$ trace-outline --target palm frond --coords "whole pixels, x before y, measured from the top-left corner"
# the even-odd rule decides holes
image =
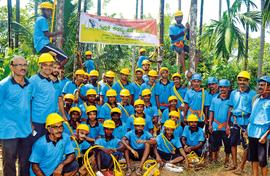
[[[251,11],[249,12],[241,13],[237,13],[235,17],[237,21],[241,23],[244,29],[246,28],[246,25],[250,25],[249,26],[252,32],[253,31],[257,31],[258,29],[258,24],[261,24],[261,13],[258,11]]]
[[[266,0],[264,5],[262,17],[264,18],[262,20],[263,22],[264,27],[266,24],[270,23],[270,0]]]

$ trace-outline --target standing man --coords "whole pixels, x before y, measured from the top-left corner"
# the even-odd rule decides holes
[[[176,24],[171,25],[169,28],[169,34],[171,41],[172,47],[171,45],[172,50],[176,52],[177,60],[181,59],[180,60],[180,63],[182,67],[182,71],[184,72],[186,71],[185,60],[184,44],[185,34],[185,27],[182,23],[183,17],[183,12],[181,11],[176,11],[174,15],[176,23]]]
[[[89,73],[93,70],[95,70],[95,66],[94,61],[92,57],[92,52],[90,51],[86,51],[85,53],[85,57],[86,59],[84,63],[83,64],[84,68],[85,66],[86,68],[87,73]]]
[[[39,59],[38,63],[40,68],[40,72],[30,78],[30,82],[32,89],[31,113],[32,119],[32,124],[36,133],[37,134],[32,137],[32,142],[36,141],[39,137],[43,136],[46,132],[45,127],[45,122],[47,117],[49,113],[57,112],[57,103],[58,97],[56,97],[56,91],[53,83],[49,77],[52,73],[53,69],[53,64],[55,61],[53,57],[48,53],[43,53],[39,58]]]
[[[55,37],[62,34],[62,31],[54,32],[49,32],[49,26],[47,21],[51,16],[53,8],[53,4],[49,2],[42,2],[39,7],[41,10],[41,16],[36,19],[34,30],[34,47],[38,53],[43,53],[54,52],[56,55],[57,60],[63,65],[68,61],[68,56],[61,50],[50,43],[50,37]]]
[[[113,83],[114,83],[115,73],[112,71],[107,71],[105,75],[106,84],[105,82],[104,86],[102,86],[100,94],[100,105],[101,105],[107,102],[108,101],[108,97],[106,95],[107,91],[111,89],[112,89]]]
[[[2,146],[3,152],[2,154],[3,158],[3,176],[16,176],[16,168],[15,164],[18,156],[19,166],[19,175],[24,176],[29,175],[29,164],[28,159],[30,155],[31,149],[31,144],[29,141],[29,137],[32,131],[31,125],[30,114],[30,103],[31,91],[30,87],[29,82],[25,77],[27,72],[27,62],[24,57],[20,56],[15,56],[11,61],[10,66],[11,72],[12,70],[12,75],[7,77],[0,82],[0,115],[1,113],[0,122],[0,138]]]
[[[228,169],[233,170],[237,168],[237,147],[240,143],[241,142],[244,149],[244,152],[242,156],[242,160],[240,166],[234,173],[238,174],[242,172],[244,168],[246,160],[247,160],[247,136],[246,131],[249,120],[249,117],[251,113],[252,107],[252,103],[253,99],[256,94],[255,90],[251,90],[249,86],[250,76],[249,72],[245,71],[242,71],[238,74],[237,79],[238,85],[238,89],[232,91],[229,103],[230,107],[228,115],[228,119],[229,118],[233,117],[233,127],[232,125],[230,129],[227,128],[227,132],[228,131],[230,130],[231,146],[233,165]]]
[[[248,160],[252,162],[252,170],[254,176],[259,176],[259,166],[261,169],[262,176],[268,176],[267,162],[268,152],[267,137],[269,140],[270,128],[270,76],[264,76],[259,79],[258,84],[258,88],[259,94],[254,101],[252,107],[252,111],[250,117],[250,122],[247,129],[249,142],[248,147]]]
[[[144,80],[142,79],[144,71],[140,68],[137,68],[135,71],[135,79],[133,83],[132,83],[134,91],[134,100],[135,100],[139,99],[141,86],[144,82]]]

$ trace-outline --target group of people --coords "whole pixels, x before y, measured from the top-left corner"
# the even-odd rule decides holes
[[[82,157],[87,149],[95,145],[102,146],[91,153],[95,158],[98,171],[113,168],[112,153],[118,160],[124,159],[127,165],[126,175],[130,175],[134,170],[137,175],[143,175],[143,165],[150,156],[162,165],[166,163],[177,164],[182,162],[188,167],[188,155],[193,152],[198,156],[205,156],[206,140],[211,144],[208,149],[211,154],[211,162],[217,162],[220,148],[224,143],[225,155],[224,166],[229,170],[243,171],[245,160],[251,161],[254,175],[258,175],[258,168],[262,168],[262,175],[267,175],[267,138],[270,131],[270,76],[263,76],[258,81],[258,94],[249,87],[250,75],[247,71],[241,71],[237,77],[238,88],[233,90],[229,80],[212,77],[207,78],[207,89],[202,88],[202,76],[195,72],[191,77],[183,78],[181,74],[175,73],[170,76],[169,69],[162,66],[158,72],[152,69],[148,60],[142,61],[142,68],[135,69],[135,80],[131,83],[129,68],[123,68],[118,75],[112,71],[107,71],[99,82],[99,73],[95,68],[87,69],[87,64],[83,64],[89,72],[80,69],[75,71],[72,81],[64,76],[64,70],[60,63],[49,53],[42,53],[38,59],[39,71],[29,79],[25,78],[27,71],[27,61],[21,56],[15,56],[10,63],[12,74],[0,82],[0,109],[1,119],[0,138],[2,142],[4,175],[16,175],[15,163],[18,156],[20,175],[55,175],[59,174],[74,175],[83,164]],[[237,147],[241,142],[244,149],[241,165],[237,168]],[[139,161],[139,166],[132,169],[131,160]],[[229,163],[230,153],[232,157],[231,166]],[[87,55],[93,53],[86,51]]]

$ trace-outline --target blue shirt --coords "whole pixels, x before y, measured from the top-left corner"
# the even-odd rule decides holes
[[[177,24],[172,24],[174,25],[170,25],[169,30],[169,35],[179,35],[180,33],[185,31],[185,28],[182,24],[181,27],[176,25]],[[184,40],[184,34],[183,36],[178,38],[175,40],[171,40],[171,43],[174,43],[179,41]]]
[[[99,114],[98,118],[105,119],[106,120],[111,119],[111,107],[108,103],[104,103],[106,104],[103,104],[100,110],[100,114]]]
[[[41,52],[39,51],[51,42],[50,41],[48,37],[47,36],[46,37],[44,32],[49,31],[49,28],[48,23],[46,18],[42,16],[41,16],[36,19],[36,20],[34,28],[34,48],[35,48],[37,52]]]
[[[121,140],[125,135],[128,131],[127,127],[125,123],[119,122],[121,123],[117,126],[116,127],[113,131],[113,135],[114,137],[119,139]],[[101,135],[104,136],[105,134],[104,129],[102,126],[102,130]]]
[[[244,92],[240,92],[239,90],[235,90],[231,92],[229,104],[232,108],[232,114],[235,116],[237,116],[236,120],[239,125],[247,125],[249,120],[249,118],[248,117],[251,112],[252,108],[252,102],[253,98],[256,94],[257,93],[253,90],[249,90]]]
[[[120,147],[119,142],[120,144],[121,140],[112,136],[112,139],[108,141],[104,138],[100,138],[95,141],[95,144],[98,145],[102,146],[107,149],[116,149]]]
[[[132,84],[128,82],[127,84],[123,85],[119,79],[117,82],[116,81],[112,87],[117,93],[117,102],[121,102],[120,93],[120,92],[123,88],[124,86],[124,89],[128,89],[130,93],[130,95],[134,95],[134,92]]]
[[[90,124],[88,119],[86,123],[87,124],[90,130],[88,136],[89,137],[95,139],[96,139],[102,135],[103,135],[102,133],[103,129],[102,124],[99,124],[97,120],[96,122],[92,127]]]
[[[189,126],[185,126],[184,130],[183,131],[182,137],[185,137],[186,139],[186,144],[189,146],[195,146],[199,144],[200,142],[204,142],[205,139],[203,129],[199,127],[196,128],[199,130],[192,132],[191,131]]]
[[[97,93],[98,94],[97,90],[95,88],[92,84],[89,83],[84,85],[80,88],[80,93],[82,96],[86,96],[87,91],[90,89],[95,89]]]
[[[163,84],[160,79],[160,81],[157,82],[156,87],[156,95],[158,95],[159,103],[162,104],[168,104],[168,99],[170,95],[171,91],[170,93],[172,86],[173,88],[174,83],[170,81],[167,82],[167,84]],[[165,109],[168,107],[163,106],[160,106],[160,109]]]
[[[65,160],[65,156],[74,153],[74,149],[71,142],[70,138],[67,134],[63,133],[61,138],[57,143],[53,142],[49,139],[48,135],[45,135],[38,139],[34,144],[32,148],[32,152],[30,157],[29,160],[31,163],[37,163],[42,171],[46,176],[52,174],[59,164]],[[30,175],[32,176],[36,176],[33,172],[32,167],[30,167]]]
[[[78,87],[75,83],[76,82],[70,81],[68,81],[65,85],[62,91],[62,94],[74,94]]]
[[[127,132],[125,136],[129,142],[130,145],[132,149],[143,149],[145,148],[145,144],[141,144],[137,143],[137,140],[149,140],[154,137],[148,132],[147,131],[143,131],[143,134],[139,137],[136,135],[135,130],[132,130],[128,132],[128,134]]]
[[[63,89],[66,83],[70,81],[68,78],[64,77],[63,79],[59,81],[59,84],[61,92],[62,92]]]
[[[154,127],[152,120],[152,118],[148,116],[145,115],[145,123],[144,130],[149,132],[149,131],[153,129]],[[134,118],[136,118],[133,114],[128,120],[127,127],[128,129],[133,130],[134,128]]]
[[[220,131],[225,131],[226,124],[224,127],[220,128],[218,128],[218,123],[214,122],[216,121],[220,123],[221,124],[226,123],[227,119],[227,117],[229,109],[229,99],[222,99],[219,94],[218,96],[215,96],[212,100],[209,110],[213,112],[214,114],[214,118],[212,123],[213,131],[222,130]]]
[[[143,79],[145,83],[149,81],[149,79],[148,75],[144,74],[146,75],[143,75],[142,79]]]
[[[134,108],[133,106],[129,104],[129,105],[124,106],[119,103],[118,102],[118,106],[122,113],[121,116],[121,120],[123,123],[127,123],[128,119],[131,115],[134,115],[135,111],[134,112]]]
[[[86,67],[87,73],[89,73],[93,70],[95,70],[95,68],[94,61],[91,59],[87,60],[86,60],[83,65]]]
[[[24,87],[17,83],[12,77],[9,76],[4,79],[0,81],[0,111],[1,117],[0,124],[1,128],[0,129],[0,139],[4,139],[23,138],[27,137],[32,131],[31,125],[30,114],[30,106],[31,90],[31,86],[26,78]]]
[[[174,149],[178,150],[178,149],[182,148],[182,143],[181,145],[180,138],[178,137],[173,137],[173,138],[169,140],[163,139],[166,138],[164,134],[162,133],[160,134],[156,137],[157,147],[158,150],[166,153],[173,153],[171,152],[175,150]]]
[[[140,85],[138,83],[134,82],[132,83],[131,83],[133,87],[134,95],[134,101],[138,99],[139,99],[141,86],[144,82]]]
[[[102,86],[101,90],[100,95],[103,96],[103,101],[105,104],[108,100],[107,95],[106,97],[106,92],[110,89],[111,89],[113,88],[108,85],[108,84],[104,84],[104,86]]]
[[[137,63],[137,68],[142,68],[142,63],[144,60],[148,60],[148,57],[146,56],[139,56]]]
[[[181,87],[177,89],[176,87],[176,90],[181,97],[184,102],[184,98],[186,94],[187,90],[187,88],[186,87],[182,87],[181,85]],[[179,108],[182,104],[182,103],[174,91],[174,87],[173,85],[170,91],[170,96],[176,96],[178,100],[177,104],[177,108]]]
[[[182,138],[183,128],[180,123],[178,126],[177,124],[177,127],[175,129],[173,134],[175,138],[179,138],[179,140],[181,136]],[[165,133],[164,132],[165,130],[163,125],[161,132]]]
[[[56,97],[56,90],[55,90],[53,82],[51,80],[47,79],[40,74],[35,74],[37,75],[32,76],[29,81],[32,86],[32,107],[31,105],[32,113],[32,122],[39,123],[45,123],[46,121],[47,116],[51,113],[57,112],[57,101],[58,97]]]
[[[159,116],[157,107],[152,105],[148,106],[145,106],[144,111],[145,115],[153,118],[154,117]]]
[[[169,120],[169,116],[170,110],[169,109],[165,109],[162,114],[161,123],[164,124],[166,120]],[[180,115],[178,118],[180,119]],[[177,112],[179,111],[177,110],[176,110]],[[179,119],[179,121],[180,121],[180,120]]]
[[[187,105],[188,103],[189,108],[191,108],[191,109],[199,112],[201,111],[202,103],[202,90],[200,91],[196,91],[193,89],[188,89],[185,96],[184,101]],[[207,91],[204,91],[204,106],[210,106],[210,104],[206,104],[209,102],[206,101],[208,94],[207,96]],[[203,121],[202,117],[199,117],[199,120],[200,122]],[[190,110],[188,110],[188,114],[187,117],[190,113],[191,114]],[[198,115],[197,113],[196,115]]]
[[[87,104],[85,102],[80,105],[79,104],[79,108],[81,109],[82,114],[81,118],[88,119],[88,117],[86,113]],[[97,104],[95,105],[97,109],[97,119],[99,117],[100,107],[101,106]]]
[[[151,91],[151,97],[150,101],[153,106],[157,106],[156,99],[157,91],[157,87],[155,82],[153,86],[152,86],[147,83],[149,82],[144,82],[146,83],[143,83],[141,87],[140,94],[141,95],[143,90],[146,89],[150,89]]]
[[[252,110],[249,121],[250,122],[247,129],[249,137],[256,138],[258,139],[262,137],[270,127],[270,96],[266,97],[268,98],[263,98],[259,97],[255,99],[253,104],[252,106]]]
[[[77,157],[81,157],[79,156],[78,155],[79,151],[78,153],[79,150],[82,155],[82,152],[86,150],[90,147],[91,147],[91,144],[86,141],[85,140],[79,143],[78,141],[76,145],[76,143],[73,139],[72,141],[72,145],[74,149],[75,153],[76,158]],[[77,145],[78,143],[78,147]]]

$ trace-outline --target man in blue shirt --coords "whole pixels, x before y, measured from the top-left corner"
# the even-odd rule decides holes
[[[115,128],[113,132],[113,136],[121,140],[127,132],[127,128],[126,123],[123,123],[121,118],[120,118],[122,113],[120,109],[116,107],[117,108],[112,108],[111,113],[111,118],[115,123]]]
[[[230,107],[228,115],[228,119],[232,117],[233,125],[230,129],[231,148],[232,152],[232,156],[233,164],[229,169],[233,170],[237,168],[237,147],[240,143],[241,142],[244,149],[240,166],[235,172],[236,173],[242,173],[243,170],[247,159],[247,140],[246,129],[249,121],[249,117],[252,109],[252,101],[256,93],[255,91],[250,89],[249,84],[250,78],[250,74],[246,71],[241,71],[238,75],[237,77],[238,89],[232,91],[230,95],[230,99],[229,103]]]
[[[113,132],[115,128],[115,124],[113,120],[107,120],[103,122],[104,133],[105,133],[104,137],[100,138],[95,141],[95,144],[100,146],[103,147],[98,150],[96,150],[96,156],[97,170],[100,171],[105,168],[111,170],[113,169],[113,161],[110,155],[112,154],[116,159],[117,160],[119,160],[121,157],[125,147],[124,146],[121,141],[121,140],[113,136]]]
[[[29,164],[28,159],[30,155],[31,151],[31,144],[29,141],[29,137],[32,131],[31,125],[30,114],[30,107],[31,87],[28,80],[25,78],[27,71],[27,62],[24,57],[20,56],[15,56],[10,63],[10,68],[12,72],[12,75],[7,77],[0,81],[0,112],[1,116],[0,121],[0,140],[2,141],[3,171],[3,176],[16,176],[16,165],[17,156],[19,159],[19,175],[25,176],[29,175]]]
[[[45,122],[48,115],[49,114],[58,111],[57,106],[57,100],[61,98],[62,97],[56,97],[56,91],[53,83],[49,77],[51,75],[53,68],[53,64],[55,61],[53,57],[48,53],[43,53],[39,58],[38,65],[39,63],[40,68],[40,72],[35,75],[34,75],[29,79],[32,89],[31,113],[32,119],[32,125],[34,126],[34,130],[38,133],[32,138],[32,142],[36,141],[39,137],[43,136],[46,132],[45,127]]]
[[[89,83],[83,85],[80,89],[80,98],[84,101],[86,101],[87,97],[86,99],[86,92],[91,89],[94,89],[96,92],[98,96],[100,92],[100,86],[98,82],[97,82],[99,74],[100,73],[96,70],[92,70],[89,74],[90,79],[89,82]],[[97,95],[97,99],[99,98]]]
[[[184,99],[187,89],[187,88],[182,85],[182,81],[181,77],[182,78],[180,74],[179,73],[175,73],[172,75],[172,79],[174,83],[174,86],[171,88],[170,93],[171,96],[176,96],[178,100],[177,107],[178,108],[180,108],[182,106],[184,106]],[[183,109],[183,108],[180,109],[184,110]]]
[[[153,70],[150,70],[148,74],[149,78],[149,81],[142,84],[140,92],[140,95],[142,95],[142,91],[145,89],[150,89],[151,91],[151,98],[150,100],[152,105],[156,106],[158,105],[157,102],[158,101],[157,92],[156,80],[158,76],[157,71]]]
[[[102,86],[100,94],[100,105],[101,105],[107,102],[108,98],[107,99],[106,92],[111,89],[112,89],[113,84],[115,76],[115,73],[112,71],[107,71],[105,75],[106,80],[106,84],[105,82],[104,86]]]
[[[83,121],[88,118],[87,117],[86,111],[87,107],[91,105],[96,106],[96,107],[98,110],[99,113],[100,106],[96,104],[97,91],[96,93],[95,89],[89,89],[86,93],[86,101],[84,102],[79,106],[82,111],[82,119]]]
[[[109,89],[106,93],[106,97],[108,97],[108,101],[102,105],[101,110],[100,108],[100,113],[98,118],[102,121],[106,120],[111,119],[111,115],[110,113],[112,108],[118,107],[118,105],[116,99],[117,94],[115,90],[113,89]]]
[[[131,176],[132,171],[131,167],[130,158],[133,160],[140,161],[140,165],[139,166],[136,170],[136,174],[138,175],[142,175],[142,168],[144,163],[147,159],[150,152],[151,145],[155,145],[157,143],[156,142],[152,135],[148,132],[144,130],[144,127],[146,123],[144,118],[138,117],[134,119],[134,127],[135,129],[128,132],[122,139],[123,144],[125,145],[126,149],[124,153],[127,164],[128,169],[126,174]]]
[[[208,104],[211,104],[213,97],[217,96],[219,93],[218,79],[214,77],[209,77],[207,81],[207,86],[209,90],[210,91],[207,91],[208,96],[207,97]]]
[[[267,139],[269,139],[270,129],[270,76],[262,76],[258,82],[258,91],[259,95],[255,99],[252,106],[252,109],[249,121],[250,121],[247,128],[249,142],[248,147],[248,160],[252,162],[252,167],[253,175],[259,175],[259,166],[261,169],[262,176],[267,176],[268,174],[267,162],[268,154],[268,150]]]
[[[176,23],[176,24],[171,25],[169,28],[169,34],[171,41],[172,47],[171,45],[172,50],[176,52],[177,58],[180,62],[181,63],[182,71],[184,72],[186,71],[185,60],[184,43],[184,41],[186,37],[185,31],[185,27],[182,23],[183,18],[183,14],[182,11],[176,11],[174,15]]]
[[[149,57],[145,56],[146,52],[146,49],[145,48],[141,48],[139,51],[139,55],[140,55],[137,62],[137,66],[138,68],[142,68],[142,63],[144,60],[148,60],[148,58]]]
[[[144,82],[144,80],[142,79],[144,71],[141,68],[137,68],[135,71],[135,79],[133,83],[132,84],[134,92],[134,101],[138,99],[139,99],[141,86]]]
[[[89,73],[93,70],[95,70],[95,66],[92,56],[92,52],[90,51],[86,51],[85,53],[85,57],[86,59],[84,63],[83,64],[84,68],[85,66],[86,68],[87,73]]]
[[[168,109],[169,104],[168,103],[168,99],[170,95],[170,91],[173,85],[173,81],[172,83],[168,78],[169,74],[169,71],[167,67],[161,67],[159,72],[161,77],[161,79],[157,82],[156,87],[157,92],[156,93],[157,98],[158,102],[157,106],[161,111],[162,113],[167,107]]]
[[[216,162],[218,159],[218,154],[223,141],[225,149],[226,158],[225,159],[225,167],[228,167],[229,161],[229,156],[231,152],[230,140],[228,136],[229,135],[229,131],[225,131],[229,126],[229,122],[227,118],[227,116],[229,109],[229,92],[230,86],[231,86],[229,81],[225,79],[223,79],[219,81],[219,85],[220,94],[214,97],[213,98],[210,106],[209,127],[209,131],[211,135],[210,146],[211,144],[212,157],[212,161]]]
[[[49,26],[47,20],[48,19],[52,16],[51,15],[53,8],[54,8],[52,3],[48,2],[42,2],[39,7],[41,9],[42,15],[36,19],[35,25],[34,28],[34,47],[38,53],[45,53],[52,52],[56,54],[56,57],[59,62],[63,65],[68,61],[68,56],[61,50],[50,43],[50,37],[55,37],[58,35],[62,35],[62,31],[56,32],[49,32]]]
[[[196,114],[199,119],[198,126],[202,128],[203,128],[205,124],[204,122],[208,122],[207,121],[208,110],[210,105],[206,100],[207,100],[207,94],[201,86],[202,78],[200,74],[194,73],[192,76],[191,80],[192,84],[192,89],[188,89],[185,96],[184,100],[185,104],[184,117],[184,121],[186,121],[186,117],[190,114]]]
[[[65,76],[65,71],[63,66],[61,66],[60,69],[60,73],[59,78],[60,76],[59,81],[60,89],[62,92],[63,88],[68,81],[71,81],[66,77]]]
[[[133,97],[134,99],[134,92],[133,87],[129,81],[128,78],[130,76],[130,72],[128,68],[125,68],[120,71],[120,80],[116,81],[112,87],[115,91],[116,89],[117,95],[117,102],[121,102],[120,93],[120,92],[122,89],[126,89],[129,90],[130,94],[130,102],[132,105],[134,101]]]
[[[203,129],[197,126],[198,121],[198,117],[196,115],[192,114],[190,114],[187,119],[188,125],[185,126],[182,136],[181,141],[184,146],[184,149],[186,153],[189,153],[193,151],[199,156],[203,155],[202,154],[202,153],[203,144],[205,140]]]
[[[151,64],[149,60],[144,60],[142,63],[142,68],[144,73],[143,77],[142,77],[145,82],[147,82],[149,80],[148,75],[149,70],[150,72],[150,64]]]
[[[40,138],[35,142],[33,146],[31,155],[29,159],[31,163],[30,176],[41,175],[74,175],[77,171],[79,166],[76,160],[75,161],[74,149],[72,146],[70,138],[67,134],[63,133],[63,124],[64,120],[61,116],[56,113],[52,113],[47,116],[45,128],[46,126],[47,133]]]
[[[128,118],[135,113],[134,111],[134,107],[129,103],[130,97],[130,93],[128,89],[122,89],[120,93],[120,96],[122,101],[119,103],[117,103],[117,104],[121,111],[121,120],[123,123],[127,123],[128,122]]]

